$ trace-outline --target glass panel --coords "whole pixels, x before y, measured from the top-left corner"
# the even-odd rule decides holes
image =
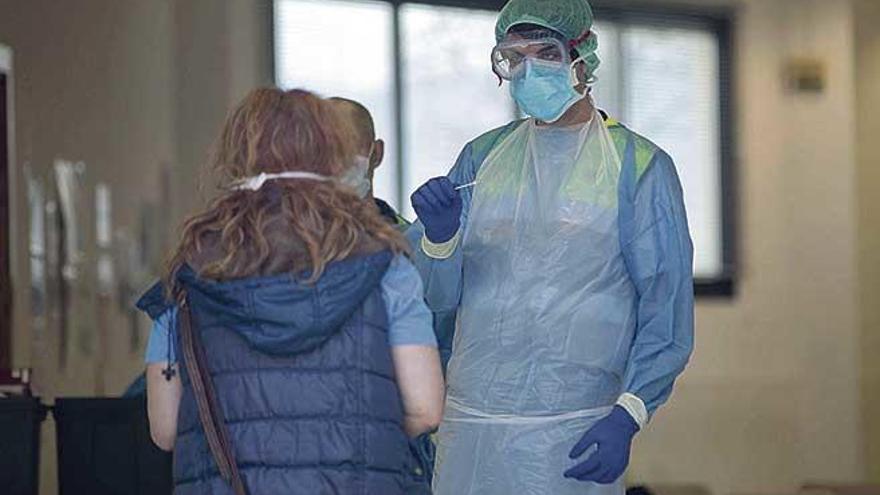
[[[375,176],[375,194],[396,206],[396,161],[395,109],[393,87],[394,56],[393,52],[392,5],[383,2],[320,0],[275,0],[275,54],[276,82],[283,88],[305,88],[319,92],[323,96],[340,96],[359,101],[371,111],[376,124],[377,136],[386,142],[385,160]]]
[[[376,193],[413,217],[407,196],[428,178],[446,173],[467,141],[516,117],[516,108],[505,85],[500,87],[489,65],[496,12],[405,3],[400,9],[404,116],[404,205],[397,205],[394,106],[393,6],[384,2],[332,0],[275,0],[276,80],[283,87],[303,87],[320,91],[325,96],[339,95],[357,100],[369,107],[376,121],[378,136],[386,141],[386,159],[376,178]],[[720,164],[718,42],[713,32],[700,28],[669,28],[604,22],[596,24],[601,61],[593,94],[599,107],[656,142],[674,157],[683,184],[695,248],[695,272],[703,278],[722,274],[722,236]]]
[[[603,110],[616,119],[623,120],[621,71],[620,42],[620,31],[617,25],[613,23],[597,23],[592,28],[598,35],[600,65],[595,74],[597,80],[592,89],[592,94],[597,107]]]
[[[720,160],[718,40],[713,33],[699,29],[628,26],[621,31],[621,52],[624,63],[624,118],[631,128],[649,138],[670,153],[675,161],[684,188],[691,233],[695,247],[695,274],[699,277],[720,276],[722,269],[722,237]]]
[[[405,152],[404,184],[406,197],[429,178],[447,173],[465,144],[479,135],[508,122],[515,117],[515,107],[506,85],[499,87],[497,78],[492,71],[490,57],[494,42],[494,28],[497,12],[408,4],[401,7],[402,45],[404,74]],[[404,211],[409,218],[414,215],[407,199]]]

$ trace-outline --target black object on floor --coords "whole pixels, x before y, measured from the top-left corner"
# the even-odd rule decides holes
[[[171,476],[172,456],[154,445],[149,434],[145,397],[130,398],[57,399],[53,411],[56,423],[58,457],[59,495],[157,495],[170,494],[172,490]]]
[[[40,426],[46,415],[46,409],[37,398],[28,397],[0,398],[0,492],[10,495],[36,495],[38,491],[40,440]]]

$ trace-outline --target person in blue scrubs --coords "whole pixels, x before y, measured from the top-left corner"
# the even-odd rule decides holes
[[[440,431],[434,486],[436,494],[623,494],[622,476],[628,464],[632,439],[669,398],[676,377],[683,371],[693,349],[693,300],[692,249],[680,183],[671,157],[657,146],[597,109],[589,91],[599,65],[592,13],[586,0],[510,0],[498,18],[492,68],[496,75],[509,83],[511,94],[527,117],[490,131],[465,145],[449,175],[430,180],[411,196],[419,220],[408,233],[426,288],[426,300],[433,311],[455,321],[437,331],[442,356],[446,357],[447,399]]]

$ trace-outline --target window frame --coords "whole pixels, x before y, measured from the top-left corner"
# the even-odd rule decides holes
[[[735,66],[734,26],[735,8],[722,6],[703,6],[669,3],[651,3],[647,1],[589,0],[596,19],[632,25],[693,27],[698,25],[716,34],[719,44],[719,124],[720,192],[719,196],[721,221],[721,273],[714,277],[699,277],[694,279],[694,293],[699,298],[733,298],[736,294],[738,271],[738,181],[735,150],[736,146],[733,81]],[[400,7],[406,4],[415,4],[466,9],[499,11],[507,0],[368,0],[392,5],[392,40],[394,81],[393,86],[395,113],[394,129],[396,140],[395,186],[398,204],[403,204],[406,155],[404,136],[406,127],[403,96],[403,78]],[[275,61],[276,48],[275,25],[275,0],[270,0],[269,19],[271,29],[270,42],[273,80],[277,81]]]

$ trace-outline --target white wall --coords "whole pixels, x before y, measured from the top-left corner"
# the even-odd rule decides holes
[[[880,113],[880,34],[880,3],[875,0],[861,0],[856,3],[857,48],[856,52],[857,80],[858,170],[859,258],[860,292],[862,365],[863,419],[867,439],[866,460],[871,479],[880,484],[880,419],[880,310],[880,224]]]
[[[186,213],[199,204],[199,195],[193,193],[209,148],[229,107],[253,86],[270,83],[268,2],[207,0],[128,2],[112,0],[78,0],[75,8],[61,7],[54,0],[0,0],[0,43],[13,47],[16,70],[17,164],[20,172],[26,164],[48,185],[52,161],[58,157],[87,163],[86,207],[82,215],[89,267],[95,266],[93,188],[97,180],[112,184],[114,228],[136,232],[143,203],[157,204],[169,231],[173,232]],[[15,262],[16,327],[13,336],[13,365],[35,368],[34,384],[46,403],[59,396],[119,395],[143,369],[143,352],[148,324],[141,322],[141,347],[130,350],[127,315],[118,308],[131,302],[112,297],[108,304],[97,300],[94,268],[85,271],[73,297],[71,340],[66,367],[59,364],[59,331],[52,321],[42,333],[34,330],[28,317],[29,307],[26,224],[27,218],[25,185],[19,173],[17,204],[19,228],[17,235],[18,256]],[[43,430],[41,493],[56,493],[54,425],[49,415]],[[106,311],[109,322],[107,339],[99,339],[95,330],[100,309]],[[170,174],[171,191],[168,199],[159,194],[163,170]],[[150,236],[168,239],[169,232],[155,231]]]
[[[864,468],[860,405],[856,258],[856,188],[853,12],[849,2],[805,0],[771,1],[757,0],[741,3],[737,27],[737,96],[741,279],[734,301],[700,301],[697,308],[697,344],[694,357],[670,404],[638,441],[632,473],[636,481],[698,481],[710,486],[715,493],[791,491],[805,480],[860,481]],[[822,95],[788,94],[782,86],[783,63],[794,55],[821,59],[827,66],[827,88]]]
[[[56,377],[58,360],[57,329],[53,328],[38,336],[28,330],[28,292],[27,239],[23,232],[27,224],[26,188],[21,171],[26,165],[48,185],[51,165],[56,157],[87,163],[87,187],[90,195],[97,180],[113,184],[113,217],[117,226],[134,225],[140,200],[155,198],[158,164],[171,162],[171,102],[170,39],[155,26],[172,26],[168,3],[122,5],[111,1],[85,2],[76,9],[56,9],[53,2],[4,2],[0,3],[0,40],[13,48],[16,66],[17,186],[18,257],[15,261],[17,329],[13,337],[13,360],[16,365],[34,365],[44,379],[42,391],[51,396],[56,388],[79,394],[91,392],[94,375],[93,366],[72,352],[70,366]],[[94,269],[87,269],[82,275],[83,282],[74,296],[74,307],[82,308],[94,299]],[[83,349],[93,360],[98,349],[95,340],[79,339],[80,328],[71,328],[71,348]],[[93,196],[88,196],[83,213],[84,237],[94,239]],[[91,306],[75,324],[82,327],[94,327],[97,309]],[[114,338],[122,336],[122,332],[113,332],[109,348],[127,348]],[[94,241],[84,243],[88,260],[94,261]],[[127,352],[102,356],[103,360],[130,359]]]

